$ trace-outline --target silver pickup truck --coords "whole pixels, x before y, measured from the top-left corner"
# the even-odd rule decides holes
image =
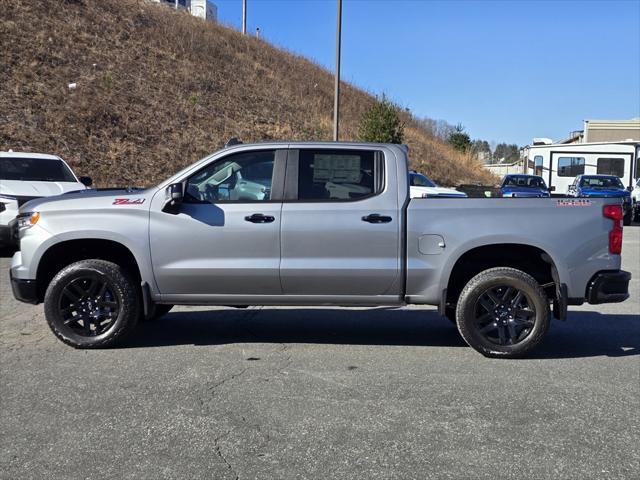
[[[440,198],[410,199],[407,148],[397,145],[356,143],[275,143],[230,146],[184,169],[156,187],[145,190],[87,191],[27,202],[16,219],[21,248],[12,258],[11,281],[15,298],[28,303],[43,303],[50,329],[66,344],[81,348],[104,347],[118,342],[141,320],[157,318],[175,305],[324,305],[357,306],[424,304],[439,306],[440,312],[456,324],[466,343],[486,356],[521,357],[539,344],[548,329],[551,315],[564,320],[568,305],[624,301],[628,296],[629,273],[621,271],[622,211],[619,200],[551,198],[529,199],[488,199]]]

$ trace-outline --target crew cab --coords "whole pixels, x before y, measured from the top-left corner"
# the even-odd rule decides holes
[[[631,192],[624,187],[619,177],[611,175],[577,175],[573,182],[568,188],[567,193],[568,196],[588,198],[616,198],[622,200],[623,212],[623,221],[624,225],[630,225],[632,220],[633,213],[632,211]]]
[[[174,305],[275,306],[331,305],[358,306],[421,304],[434,305],[456,325],[466,343],[486,356],[521,357],[541,342],[553,316],[564,320],[568,305],[624,301],[628,296],[629,273],[621,271],[622,211],[619,199],[507,199],[409,198],[408,150],[401,145],[321,142],[234,145],[206,157],[149,190],[87,192],[31,201],[21,207],[19,218],[20,250],[12,257],[11,280],[15,298],[29,303],[44,303],[45,316],[54,334],[66,344],[85,349],[117,344],[140,320],[156,318]]]
[[[550,192],[541,176],[522,174],[506,174],[501,183],[500,192],[501,196],[506,198],[507,197],[514,198],[518,197],[523,198],[533,198],[550,197]]]
[[[9,246],[14,243],[9,226],[10,222],[14,220],[18,213],[18,208],[27,201],[37,198],[57,195],[72,191],[84,190],[93,183],[89,177],[82,177],[78,178],[64,160],[58,156],[46,154],[8,151],[9,152],[0,152],[0,246]]]

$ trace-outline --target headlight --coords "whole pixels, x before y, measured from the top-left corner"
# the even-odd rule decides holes
[[[18,229],[26,229],[30,228],[36,224],[40,218],[40,212],[26,212],[18,215],[17,218]]]

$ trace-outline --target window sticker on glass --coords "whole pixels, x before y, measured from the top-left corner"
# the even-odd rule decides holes
[[[312,167],[314,172],[313,179],[314,182],[325,181],[336,183],[359,183],[361,176],[361,165],[360,156],[350,155],[330,155],[316,154],[314,157],[314,163]]]
[[[298,199],[321,200],[353,200],[370,195],[374,192],[374,151],[352,151],[346,152],[301,150],[299,164]]]

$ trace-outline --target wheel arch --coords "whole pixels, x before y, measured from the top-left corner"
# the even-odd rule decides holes
[[[453,263],[444,287],[446,305],[456,301],[468,281],[480,272],[490,268],[499,267],[508,267],[515,268],[531,275],[540,285],[557,284],[561,281],[557,265],[550,254],[541,247],[529,244],[517,243],[492,243],[476,246],[463,252]],[[550,298],[556,298],[555,286],[548,286],[546,290]]]
[[[123,267],[139,284],[144,276],[140,267],[140,263],[130,248],[118,241],[101,238],[84,238],[80,239],[70,239],[61,241],[49,246],[41,255],[38,264],[36,276],[38,300],[43,301],[45,292],[53,277],[64,267],[77,261],[88,259],[99,259],[113,262]]]

